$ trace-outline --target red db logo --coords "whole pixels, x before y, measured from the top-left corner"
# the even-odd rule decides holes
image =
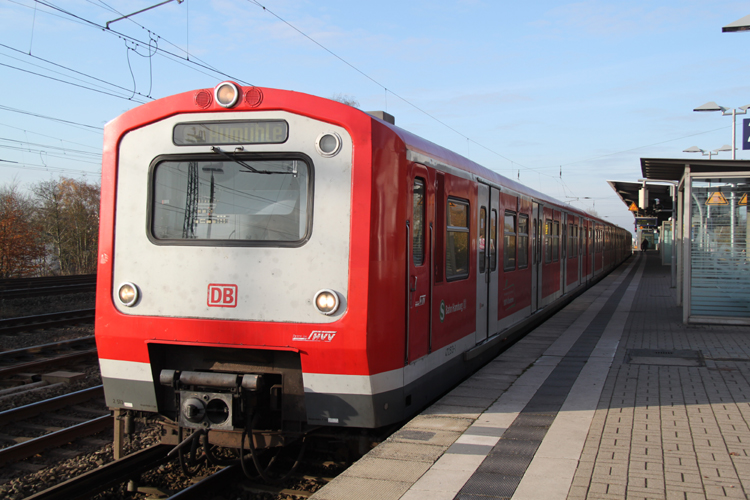
[[[237,285],[229,284],[208,284],[208,298],[207,303],[209,307],[236,307],[237,303],[237,299],[238,289]]]

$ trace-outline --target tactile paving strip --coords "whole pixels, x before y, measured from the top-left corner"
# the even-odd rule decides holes
[[[620,284],[594,319],[548,377],[511,425],[507,429],[490,453],[456,496],[454,500],[501,499],[512,497],[543,439],[605,329],[636,273],[632,272]]]

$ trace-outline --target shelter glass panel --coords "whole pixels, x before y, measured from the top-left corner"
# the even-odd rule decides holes
[[[691,215],[690,240],[691,249],[690,262],[691,283],[690,290],[690,316],[735,317],[750,317],[750,246],[748,239],[747,197],[750,192],[750,178],[692,179],[690,207]]]

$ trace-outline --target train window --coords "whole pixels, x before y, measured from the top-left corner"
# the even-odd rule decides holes
[[[504,271],[513,271],[516,267],[516,255],[517,251],[516,244],[516,214],[512,212],[505,212],[504,219]]]
[[[543,243],[544,247],[544,263],[552,263],[552,241],[551,243],[552,235],[552,221],[546,218],[545,222]]]
[[[526,215],[519,215],[518,220],[518,232],[517,236],[518,240],[518,267],[519,269],[528,267],[528,259],[529,225],[529,217]]]
[[[490,270],[495,271],[497,267],[497,211],[493,209],[491,212],[490,233]]]
[[[560,221],[553,221],[552,244],[552,258],[553,262],[559,260],[560,250]]]
[[[585,229],[583,229],[583,231],[580,227],[578,232],[579,238],[578,246],[579,250],[579,254],[584,255],[585,255],[585,250],[583,240]]]
[[[168,244],[209,244],[276,246],[299,246],[309,237],[312,220],[312,174],[310,166],[301,158],[277,158],[243,155],[235,161],[211,155],[194,158],[166,159],[155,164],[152,171],[153,180],[151,196],[151,231],[149,236],[153,242]]]
[[[425,205],[424,207],[425,197],[425,181],[417,177],[414,181],[413,191],[412,236],[412,248],[413,262],[415,266],[420,266],[424,264],[424,239],[425,241],[424,233]]]
[[[568,239],[568,258],[577,258],[578,242],[578,226],[572,223],[568,225],[569,236]]]
[[[434,268],[434,277],[436,284],[444,281],[444,267],[442,264],[444,260],[445,236],[445,232],[441,229],[445,227],[446,207],[445,184],[445,174],[441,172],[436,172],[436,193],[435,197],[436,207],[436,219],[435,226],[438,230],[435,231],[434,238],[434,246],[431,248],[434,253],[432,261]]]
[[[486,259],[487,255],[486,248],[486,223],[487,213],[486,207],[480,207],[479,228],[479,273],[481,274],[485,273],[486,269]]]
[[[469,277],[469,206],[468,201],[449,198],[448,200],[446,228],[446,279],[451,280]]]

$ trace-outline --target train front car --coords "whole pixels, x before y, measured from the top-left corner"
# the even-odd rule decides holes
[[[135,108],[112,121],[105,128],[96,329],[101,371],[108,406],[117,409],[161,413],[173,422],[170,443],[198,428],[207,430],[211,443],[239,448],[244,433],[254,436],[255,447],[277,446],[317,425],[380,426],[368,397],[358,397],[363,391],[346,389],[349,385],[369,381],[365,328],[368,258],[371,137],[372,117],[346,105],[298,93],[223,83],[214,89],[178,94]],[[338,387],[343,394],[330,395],[327,386]]]

